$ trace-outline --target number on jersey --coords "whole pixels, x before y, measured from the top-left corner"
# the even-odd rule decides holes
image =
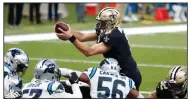
[[[126,86],[124,81],[120,80],[116,80],[112,81],[112,78],[110,77],[99,77],[98,84],[97,92],[98,91],[99,92],[100,91],[104,91],[105,93],[106,94],[100,93],[98,93],[97,96],[99,98],[108,98],[111,94],[111,98],[119,98],[115,96],[117,95],[115,94],[118,94],[120,99],[121,98],[123,98],[123,92],[122,91],[118,89],[118,85],[120,85],[124,87]],[[107,87],[109,86],[102,86],[103,84],[103,82],[108,82],[112,83],[113,81],[113,83],[112,86]]]
[[[39,98],[40,97],[42,93],[42,89],[25,89],[24,91],[23,89],[23,94],[28,94],[30,96],[35,96],[31,98]]]

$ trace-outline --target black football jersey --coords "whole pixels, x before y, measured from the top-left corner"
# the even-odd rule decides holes
[[[103,57],[110,58],[115,58],[119,63],[122,69],[124,69],[130,71],[133,69],[136,69],[136,65],[134,66],[135,65],[130,65],[130,61],[128,61],[132,58],[131,56],[131,52],[130,47],[128,41],[128,40],[125,36],[124,31],[121,31],[117,28],[113,30],[112,29],[111,33],[107,34],[100,34],[98,37],[98,43],[102,42],[107,45],[111,47],[111,49],[107,52],[103,54],[105,56]]]
[[[167,81],[163,80],[164,81],[159,82],[156,88],[156,96],[159,98],[184,98],[186,96],[187,90],[186,91],[184,95],[177,95],[172,93],[168,88],[168,86]]]

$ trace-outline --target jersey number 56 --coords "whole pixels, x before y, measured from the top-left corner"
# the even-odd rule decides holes
[[[120,85],[124,87],[126,86],[124,81],[120,80],[116,80],[112,81],[112,78],[108,77],[99,77],[98,84],[98,85],[97,91],[99,92],[100,91],[104,91],[105,93],[106,94],[100,93],[98,93],[97,96],[99,98],[109,98],[111,94],[111,98],[123,98],[123,92],[122,91],[118,89],[118,85]],[[113,85],[110,87],[112,88],[103,86],[102,87],[103,83],[104,82],[108,82],[112,83],[113,81]],[[120,97],[116,97],[116,94],[120,95],[118,96]]]

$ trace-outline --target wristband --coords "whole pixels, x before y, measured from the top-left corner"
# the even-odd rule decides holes
[[[76,39],[76,37],[74,35],[70,37],[69,40],[72,44]]]

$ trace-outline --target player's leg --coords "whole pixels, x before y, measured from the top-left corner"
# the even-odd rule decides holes
[[[10,2],[9,7],[8,18],[8,22],[9,28],[13,28],[14,22],[14,10],[15,4],[11,3]]]
[[[134,68],[130,70],[126,70],[122,69],[120,72],[124,74],[128,77],[132,79],[135,83],[136,88],[138,91],[141,84],[142,80],[141,74],[138,68],[137,69],[137,65],[134,59],[132,58],[128,60],[128,64],[126,64],[132,66],[130,67],[134,67]]]

